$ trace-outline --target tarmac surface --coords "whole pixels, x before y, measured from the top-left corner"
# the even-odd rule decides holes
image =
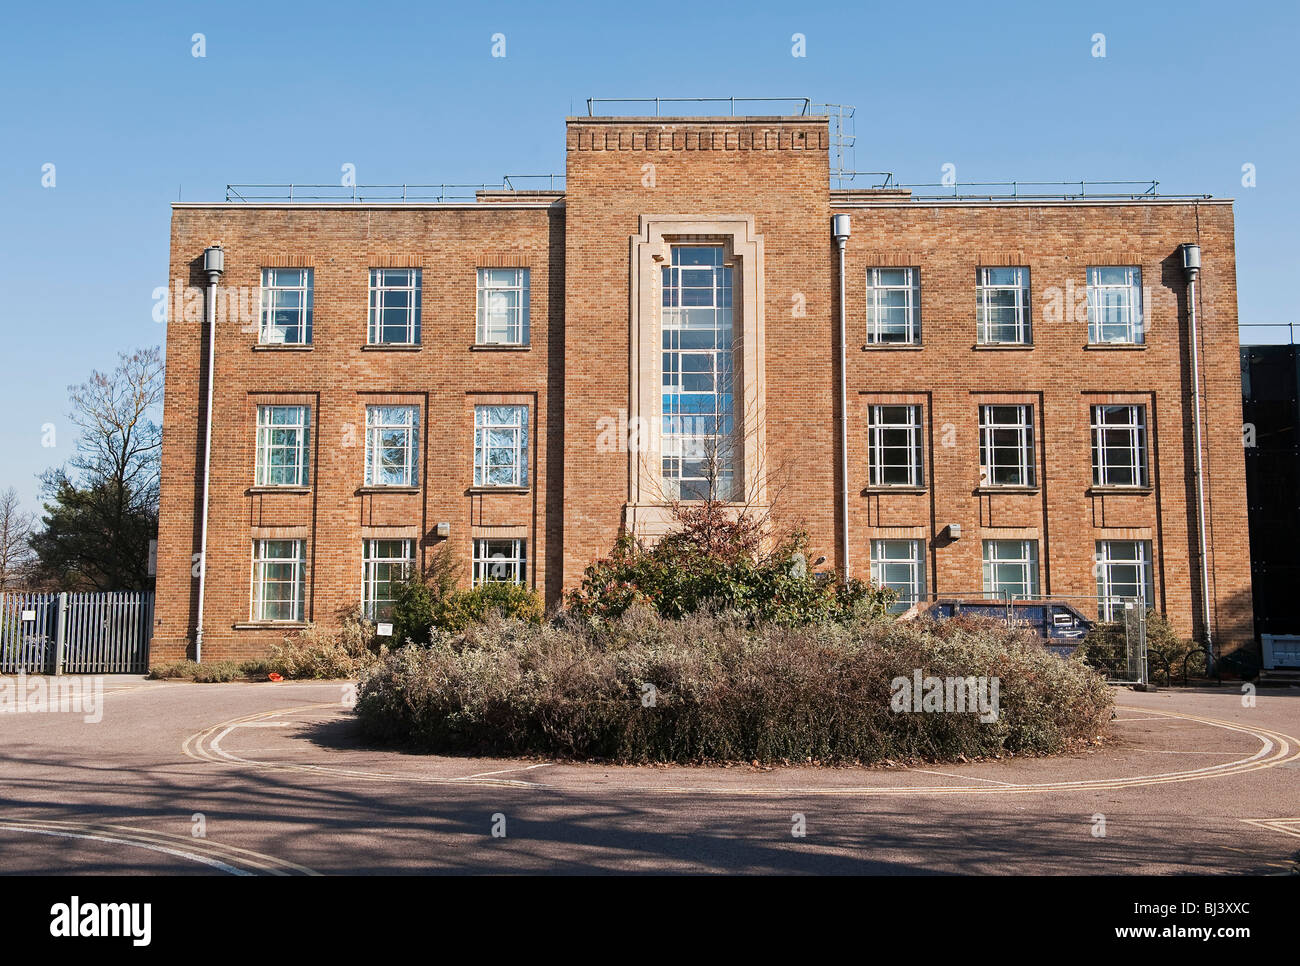
[[[105,677],[101,716],[74,712],[0,714],[0,874],[269,874],[604,873],[677,872],[880,874],[1288,874],[1300,855],[1300,689],[1261,691],[1250,708],[1235,687],[1118,694],[1114,741],[1076,755],[913,767],[848,768],[650,767],[413,755],[363,746],[349,711],[347,683],[197,684]]]

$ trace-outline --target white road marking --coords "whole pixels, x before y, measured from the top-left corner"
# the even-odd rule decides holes
[[[253,876],[252,872],[240,869],[223,862],[193,853],[133,840],[85,833],[0,824],[0,830],[18,831],[55,837],[90,840],[113,844],[132,846],[170,855],[206,865],[231,875],[242,876]]]
[[[953,774],[922,769],[907,769],[910,771],[941,776],[948,777],[960,780],[975,780],[1008,787],[1012,787],[1012,783],[1004,782],[972,776],[953,775]]]
[[[478,773],[460,778],[452,779],[450,781],[469,781],[475,779],[518,771],[527,771],[543,767],[547,767],[555,763],[547,762],[524,766],[520,766],[493,771]]]

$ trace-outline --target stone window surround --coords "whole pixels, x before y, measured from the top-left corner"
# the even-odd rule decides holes
[[[765,425],[764,238],[756,233],[754,215],[642,214],[639,220],[639,234],[630,236],[630,376],[629,425],[643,426],[647,443],[642,453],[628,448],[629,488],[623,517],[626,528],[641,537],[656,537],[666,532],[672,516],[664,501],[660,462],[661,412],[661,268],[670,261],[670,248],[683,244],[722,244],[727,260],[733,263],[733,331],[740,347],[737,374],[741,460],[737,468],[747,507],[767,508]]]

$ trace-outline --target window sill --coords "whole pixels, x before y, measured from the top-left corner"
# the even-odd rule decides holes
[[[523,486],[509,486],[480,485],[469,487],[467,492],[471,494],[499,493],[506,494],[526,494],[531,492],[531,487]]]
[[[423,348],[422,344],[373,344],[367,343],[360,346],[362,351],[381,351],[404,352],[419,352]]]
[[[269,351],[273,352],[282,351],[312,351],[314,347],[312,344],[267,344],[257,343],[252,346],[253,351]]]
[[[368,485],[357,488],[356,494],[392,493],[405,494],[417,494],[421,492],[421,488],[417,486],[393,485]]]
[[[917,343],[870,343],[865,344],[861,347],[863,351],[919,351],[924,348],[923,344]]]
[[[1040,492],[1040,488],[1036,486],[992,485],[977,486],[975,491],[977,495],[996,494],[1032,495]]]
[[[1131,486],[1109,485],[1111,486],[1095,485],[1088,488],[1087,494],[1091,496],[1122,495],[1150,495],[1155,491],[1151,485]]]
[[[237,623],[231,626],[236,630],[260,630],[283,629],[303,629],[309,626],[308,622],[300,621],[252,621],[243,623]]]
[[[1036,347],[1031,343],[976,343],[971,347],[977,351],[1030,351]]]
[[[1148,348],[1145,343],[1118,343],[1087,343],[1082,347],[1088,351],[1142,351]]]
[[[312,492],[310,486],[286,485],[255,485],[250,487],[246,490],[246,494],[284,493],[289,494],[308,494]]]
[[[531,350],[531,345],[487,344],[476,344],[470,345],[470,351],[489,352],[526,352]]]
[[[861,491],[863,495],[873,494],[923,494],[928,492],[928,488],[923,486],[901,485],[872,485],[865,488]]]

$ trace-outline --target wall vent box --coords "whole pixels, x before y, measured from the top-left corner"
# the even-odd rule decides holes
[[[955,540],[961,538],[962,530],[961,524],[949,524],[946,529],[949,539]]]
[[[436,536],[445,538],[450,536],[450,522],[441,522],[436,524],[435,531]]]

